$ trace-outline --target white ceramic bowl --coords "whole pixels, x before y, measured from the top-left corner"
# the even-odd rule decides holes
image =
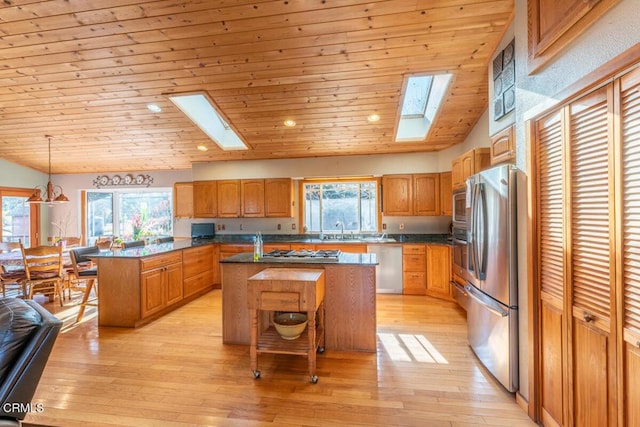
[[[300,313],[282,313],[274,317],[273,322],[277,332],[278,332],[283,339],[290,340],[297,339],[302,333],[307,325],[308,320],[306,314]]]

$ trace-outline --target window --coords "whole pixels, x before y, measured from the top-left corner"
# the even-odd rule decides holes
[[[1,216],[0,241],[5,242],[21,242],[28,247],[36,240],[38,229],[38,207],[26,202],[33,190],[11,189],[2,189],[0,192],[0,210]]]
[[[172,191],[163,189],[152,189],[154,190],[128,191],[115,190],[111,191],[87,191],[87,220],[88,242],[93,243],[98,236],[110,236],[119,237],[126,241],[173,234]]]
[[[369,180],[349,181],[301,181],[304,204],[303,224],[305,232],[314,233],[320,233],[327,232],[331,233],[350,232],[357,233],[378,231],[378,182],[374,179]]]

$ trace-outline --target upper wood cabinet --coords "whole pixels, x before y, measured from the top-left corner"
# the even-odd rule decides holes
[[[176,182],[174,185],[174,216],[178,218],[189,218],[194,216],[194,207],[193,203],[194,199],[193,190],[193,182]]]
[[[405,175],[384,175],[382,178],[382,201],[383,213],[388,216],[408,216],[413,214],[413,178],[411,174]]]
[[[383,175],[382,182],[383,213],[388,216],[410,216],[414,215],[421,216],[434,215],[436,216],[441,215],[440,208],[440,174],[436,173],[431,173],[427,174],[415,174]]]
[[[293,217],[293,181],[289,178],[269,178],[264,180],[264,191],[265,213],[266,217]]]
[[[490,161],[491,165],[496,165],[501,163],[512,162],[515,160],[515,144],[514,125],[512,125],[491,137],[490,142]]]
[[[426,216],[437,216],[441,214],[440,209],[440,188],[439,173],[431,173],[429,174],[421,174],[413,175],[413,194],[414,204],[413,215]]]
[[[246,217],[265,217],[265,179],[252,179],[250,180],[241,180],[241,216]]]
[[[453,195],[452,190],[452,172],[442,172],[439,177],[440,189],[440,215],[445,216],[452,216],[452,199]]]
[[[241,184],[240,180],[219,180],[217,183],[217,199],[218,217],[223,218],[235,218],[240,217],[241,209]]]
[[[268,179],[225,180],[194,181],[192,193],[193,217],[248,218],[275,217],[293,217],[293,180],[289,178],[270,178]],[[187,204],[189,200],[181,201],[189,195],[187,188],[192,183],[176,183],[176,190],[175,203],[181,206],[180,213],[188,212],[188,207],[182,207],[182,204]],[[181,195],[180,199],[177,194]]]
[[[466,179],[470,176],[487,168],[490,164],[490,148],[476,148],[471,150],[470,150],[452,161],[452,186],[454,189],[464,187]]]
[[[540,67],[578,36],[590,25],[602,16],[606,11],[619,2],[619,0],[567,0],[563,1],[549,0],[528,0],[527,5],[529,40],[529,64],[530,72]]]
[[[206,218],[217,217],[217,181],[193,181],[193,207],[194,217],[199,218]]]

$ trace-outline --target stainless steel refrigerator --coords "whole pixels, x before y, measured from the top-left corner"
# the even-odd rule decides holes
[[[519,171],[510,164],[491,168],[474,175],[467,179],[467,195],[468,253],[469,258],[466,290],[470,298],[467,314],[469,344],[481,362],[505,388],[512,392],[518,390],[518,338],[517,245],[516,226],[517,214],[516,205],[517,183]]]

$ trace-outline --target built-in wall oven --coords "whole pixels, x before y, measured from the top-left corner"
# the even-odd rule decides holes
[[[453,227],[463,227],[466,231],[467,215],[467,206],[466,193],[465,188],[453,190],[452,210],[453,208],[452,217],[453,221]],[[466,235],[464,239],[466,241]]]
[[[469,258],[467,238],[467,229],[464,224],[459,223],[453,226],[452,235],[453,233],[452,246],[452,268],[453,276],[450,285],[452,288],[452,293],[456,301],[466,310],[468,305],[468,295],[465,289],[466,284],[467,270],[469,263]]]

